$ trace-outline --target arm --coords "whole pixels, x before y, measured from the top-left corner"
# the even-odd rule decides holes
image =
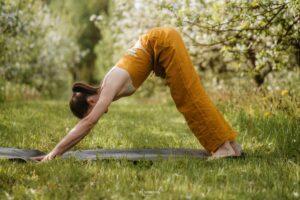
[[[125,74],[121,73],[111,73],[107,78],[106,84],[104,84],[99,98],[95,106],[91,112],[86,117],[79,121],[77,125],[58,143],[52,151],[43,158],[43,160],[49,160],[53,159],[56,155],[61,155],[75,145],[85,137],[95,125],[105,112],[113,100],[115,96],[121,89],[128,78]]]
[[[110,104],[112,100],[108,97],[101,97],[103,95],[101,95],[98,101],[96,105],[89,115],[83,119],[79,121],[77,125],[63,138],[47,156],[45,156],[49,158],[44,158],[43,160],[53,159],[55,157],[59,155],[61,155],[74,146],[79,142],[87,135],[104,113]]]

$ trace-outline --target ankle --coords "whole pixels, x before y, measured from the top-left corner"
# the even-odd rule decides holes
[[[230,144],[238,157],[239,156],[242,154],[242,149],[241,145],[234,141],[230,141]]]
[[[230,144],[230,142],[229,141],[225,141],[214,153],[211,154],[214,155],[227,155],[232,156],[230,155],[235,155],[235,151],[234,150]]]

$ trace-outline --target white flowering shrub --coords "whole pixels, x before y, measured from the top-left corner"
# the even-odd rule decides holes
[[[60,96],[70,84],[71,77],[69,72],[80,59],[80,51],[76,43],[64,35],[65,25],[61,23],[59,19],[52,17],[48,7],[41,1],[28,0],[22,1],[0,0],[0,77],[2,85],[2,95],[7,94],[5,84],[7,82],[26,85],[30,88],[34,88],[39,93],[49,96]]]
[[[300,4],[297,0],[251,1],[235,0],[231,1],[219,0],[215,1],[207,0],[200,1],[196,0],[105,0],[78,1],[75,5],[72,0],[64,1],[21,0],[17,1],[7,0],[0,0],[0,99],[10,94],[7,89],[7,85],[19,84],[21,88],[28,88],[32,91],[50,96],[58,96],[63,94],[72,80],[80,79],[87,79],[93,83],[101,79],[104,75],[138,39],[138,37],[152,27],[161,26],[174,26],[181,32],[195,67],[199,70],[211,72],[213,78],[219,80],[226,77],[235,78],[247,75],[253,78],[258,86],[263,83],[266,77],[276,77],[270,72],[279,71],[287,71],[286,76],[291,76],[300,64],[300,21],[299,16]],[[151,76],[140,92],[143,96],[150,96],[157,87],[157,79]],[[95,23],[98,28],[91,26],[91,22]]]
[[[173,3],[165,3],[164,7],[171,11],[178,24],[182,28],[185,35],[195,47],[192,53],[195,63],[201,68],[208,68],[215,69],[216,72],[226,72],[230,71],[240,75],[247,73],[252,75],[258,87],[263,83],[266,76],[273,71],[288,70],[293,70],[300,66],[300,20],[299,16],[300,4],[298,0],[252,1],[237,0],[231,1],[217,0],[219,1],[189,1],[188,5],[179,7]]]
[[[99,27],[106,27],[108,39],[110,46],[103,45],[103,48],[110,48],[111,60],[111,64],[115,63],[130,46],[133,45],[140,35],[150,28],[157,26],[175,26],[181,32],[194,64],[197,69],[202,71],[206,70],[213,73],[213,77],[231,77],[245,77],[244,80],[247,80],[246,76],[253,79],[255,83],[259,86],[264,82],[266,76],[272,72],[277,71],[289,71],[295,74],[296,68],[300,66],[300,21],[299,17],[300,3],[296,0],[256,1],[250,1],[237,0],[231,1],[219,0],[215,1],[207,0],[202,1],[193,0],[115,0],[109,16],[101,16],[102,20],[96,22]]]

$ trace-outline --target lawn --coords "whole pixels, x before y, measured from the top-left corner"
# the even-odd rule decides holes
[[[188,158],[164,160],[131,162],[126,160],[116,161],[112,160],[106,161],[80,162],[72,158],[64,160],[58,159],[45,163],[21,163],[4,160],[0,160],[0,199],[151,199],[300,199],[300,193],[300,128],[299,107],[291,111],[291,106],[287,107],[283,106],[274,108],[270,100],[264,104],[253,101],[253,105],[236,103],[232,101],[228,102],[223,97],[215,100],[217,105],[230,123],[239,133],[238,141],[242,144],[247,158],[238,160],[227,159],[211,161]],[[73,149],[117,148],[202,148],[185,123],[184,119],[177,111],[172,101],[156,102],[151,103],[129,98],[129,100],[122,100],[113,104],[105,116],[85,139]],[[66,101],[40,101],[13,101],[0,104],[0,146],[17,148],[36,149],[47,152],[51,150],[55,145],[73,126],[77,121],[68,110],[68,105]]]

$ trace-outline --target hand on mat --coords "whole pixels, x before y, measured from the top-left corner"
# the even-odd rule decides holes
[[[57,156],[52,152],[51,152],[46,155],[45,156],[41,161],[43,162],[51,160],[55,158]]]
[[[31,160],[38,161],[42,161],[46,155],[44,155],[40,156],[30,157]]]
[[[51,152],[45,155],[33,157],[31,157],[31,159],[37,161],[41,161],[42,162],[51,160],[55,158],[55,155]]]

